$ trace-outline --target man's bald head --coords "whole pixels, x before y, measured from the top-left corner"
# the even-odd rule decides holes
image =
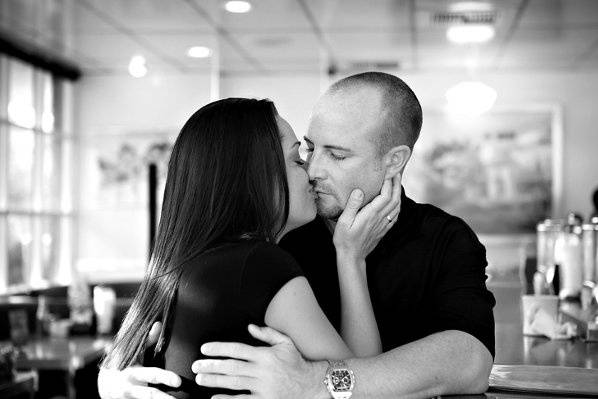
[[[368,97],[372,102],[380,104],[379,112],[382,124],[382,129],[375,139],[380,154],[384,154],[390,149],[399,145],[406,145],[412,150],[419,136],[422,124],[422,112],[420,104],[415,94],[405,82],[396,76],[380,72],[366,72],[347,77],[334,83],[323,96],[323,102],[328,100],[337,101],[360,92],[365,94],[373,91],[377,93],[377,98]],[[368,98],[360,98],[362,106],[366,108],[373,104],[367,104]]]

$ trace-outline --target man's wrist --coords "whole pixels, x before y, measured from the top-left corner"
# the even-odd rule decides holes
[[[309,380],[312,388],[312,391],[310,395],[305,397],[317,399],[330,399],[330,394],[327,389],[324,383],[325,378],[328,365],[327,361],[308,361],[307,363],[310,370],[310,376]]]

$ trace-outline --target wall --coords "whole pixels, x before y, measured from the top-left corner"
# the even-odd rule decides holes
[[[168,131],[176,133],[184,121],[195,108],[209,101],[209,79],[204,76],[163,77],[156,83],[149,79],[136,80],[127,76],[83,79],[78,90],[78,126],[83,138],[83,154],[95,151],[98,144],[112,140],[122,134],[136,136]],[[562,106],[564,130],[563,154],[564,158],[562,212],[577,210],[587,215],[590,211],[590,197],[592,190],[598,186],[598,164],[595,153],[598,148],[598,112],[595,112],[598,89],[598,73],[579,73],[542,72],[538,73],[503,73],[479,74],[477,78],[498,89],[497,106],[524,106],[528,104],[557,104]],[[85,187],[82,193],[79,238],[79,266],[89,274],[94,274],[97,279],[110,278],[137,278],[142,275],[147,243],[145,208],[129,209],[104,209],[85,206],[91,202]],[[222,97],[238,96],[267,97],[275,101],[282,116],[288,119],[299,137],[305,133],[310,110],[326,82],[316,75],[278,75],[268,76],[224,76],[220,88]],[[424,108],[444,105],[444,92],[449,86],[469,78],[463,74],[434,73],[400,74],[418,95]],[[520,237],[508,243],[486,240],[491,264],[498,269],[512,267],[518,263],[518,248],[525,242]],[[90,176],[94,165],[83,162],[81,176]]]
[[[141,279],[147,261],[148,233],[146,166],[140,160],[149,143],[167,140],[175,137],[187,118],[198,108],[210,101],[210,84],[208,75],[155,76],[137,80],[127,75],[115,77],[84,77],[78,85],[75,112],[81,148],[79,179],[80,185],[77,261],[77,267],[90,281],[133,280]],[[138,153],[132,167],[136,172],[127,186],[106,182],[107,176],[112,175],[111,180],[127,178],[126,173],[118,163],[117,157],[123,142],[132,145]],[[99,157],[105,161],[104,172],[99,169]]]
[[[564,131],[563,152],[564,163],[563,174],[563,199],[561,211],[577,210],[586,215],[591,211],[590,197],[592,190],[598,186],[598,167],[597,158],[594,153],[598,146],[598,115],[595,111],[598,98],[598,73],[545,73],[537,72],[533,74],[481,74],[478,78],[499,91],[496,106],[524,106],[528,104],[556,104],[562,106]],[[443,102],[444,91],[451,85],[466,77],[461,75],[419,74],[421,75],[407,75],[406,79],[420,97],[424,105],[437,104]]]
[[[587,216],[591,211],[591,195],[594,189],[598,188],[598,158],[596,154],[598,147],[598,115],[595,111],[598,98],[598,73],[563,73],[537,72],[533,74],[523,73],[504,73],[480,74],[475,77],[498,90],[497,107],[515,107],[536,104],[559,105],[562,110],[563,133],[562,154],[562,200],[555,214],[562,216],[571,211],[578,211]],[[444,102],[444,92],[450,86],[469,77],[459,74],[447,74],[429,73],[406,75],[405,79],[419,96],[424,107],[439,106]],[[488,251],[489,262],[495,271],[500,272],[518,265],[520,258],[520,250],[535,237],[515,237],[505,240],[482,237]]]
[[[224,78],[221,83],[221,93],[223,97],[245,97],[268,98],[275,102],[280,115],[289,121],[298,137],[302,137],[306,132],[312,108],[320,94],[327,86],[327,80],[322,80],[316,75],[305,75],[289,75],[258,76],[229,76]]]
[[[562,211],[577,210],[586,215],[591,212],[590,199],[592,190],[598,186],[598,158],[591,150],[598,150],[598,114],[595,107],[598,102],[598,73],[575,73],[537,72],[532,75],[528,73],[505,73],[479,74],[475,77],[498,90],[497,107],[525,106],[531,104],[561,105],[563,111],[564,137],[563,147],[564,167]],[[265,93],[277,102],[283,116],[287,115],[297,134],[305,131],[310,110],[320,90],[321,81],[316,77],[276,76],[271,78],[242,76],[225,78],[222,84],[222,95],[257,95]],[[444,92],[452,85],[472,78],[462,74],[435,73],[399,74],[413,89],[418,96],[423,107],[439,107],[445,104]]]

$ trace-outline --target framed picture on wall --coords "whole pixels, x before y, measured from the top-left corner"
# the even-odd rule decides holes
[[[86,159],[84,185],[85,206],[92,209],[100,208],[104,209],[143,208],[147,202],[147,182],[148,164],[153,163],[158,165],[161,189],[165,181],[168,161],[174,140],[170,132],[137,132],[129,134],[98,136],[85,139],[83,147]]]
[[[562,180],[562,128],[561,111],[558,106],[535,105],[497,109],[476,117],[460,118],[447,114],[443,109],[425,109],[422,131],[405,174],[404,183],[407,193],[418,202],[430,203],[465,220],[479,236],[506,236],[534,234],[536,225],[539,220],[561,213]]]
[[[150,205],[154,205],[157,215],[159,215],[167,171],[167,166],[176,133],[175,129],[128,131],[118,125],[99,134],[89,135],[81,139],[81,166],[80,206],[78,218],[79,244],[77,268],[87,280],[101,282],[110,281],[116,276],[121,279],[136,280],[142,278],[145,271],[150,244]],[[150,164],[156,165],[157,177],[155,190],[157,203],[153,204],[150,200],[148,179]]]

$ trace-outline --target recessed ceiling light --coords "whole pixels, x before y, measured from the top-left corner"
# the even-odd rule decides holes
[[[449,10],[452,12],[490,12],[494,10],[494,6],[490,3],[479,1],[465,1],[461,2],[454,3],[449,6]]]
[[[495,36],[495,30],[493,26],[488,24],[467,24],[465,25],[453,25],[448,28],[446,34],[447,39],[452,42],[458,44],[481,43],[490,41]]]
[[[210,48],[203,46],[192,46],[194,47],[190,47],[187,51],[187,55],[192,58],[206,58],[211,56],[212,52]]]
[[[472,116],[480,115],[490,110],[493,106],[497,98],[497,93],[495,89],[479,81],[465,81],[457,84],[447,90],[445,96],[447,100],[448,109],[452,114]]]
[[[128,70],[131,76],[138,78],[144,77],[147,73],[146,58],[141,55],[134,55],[131,59],[129,63]]]
[[[224,7],[228,12],[235,13],[246,13],[250,11],[252,7],[251,3],[247,1],[233,0],[235,1],[228,1],[226,2]]]

